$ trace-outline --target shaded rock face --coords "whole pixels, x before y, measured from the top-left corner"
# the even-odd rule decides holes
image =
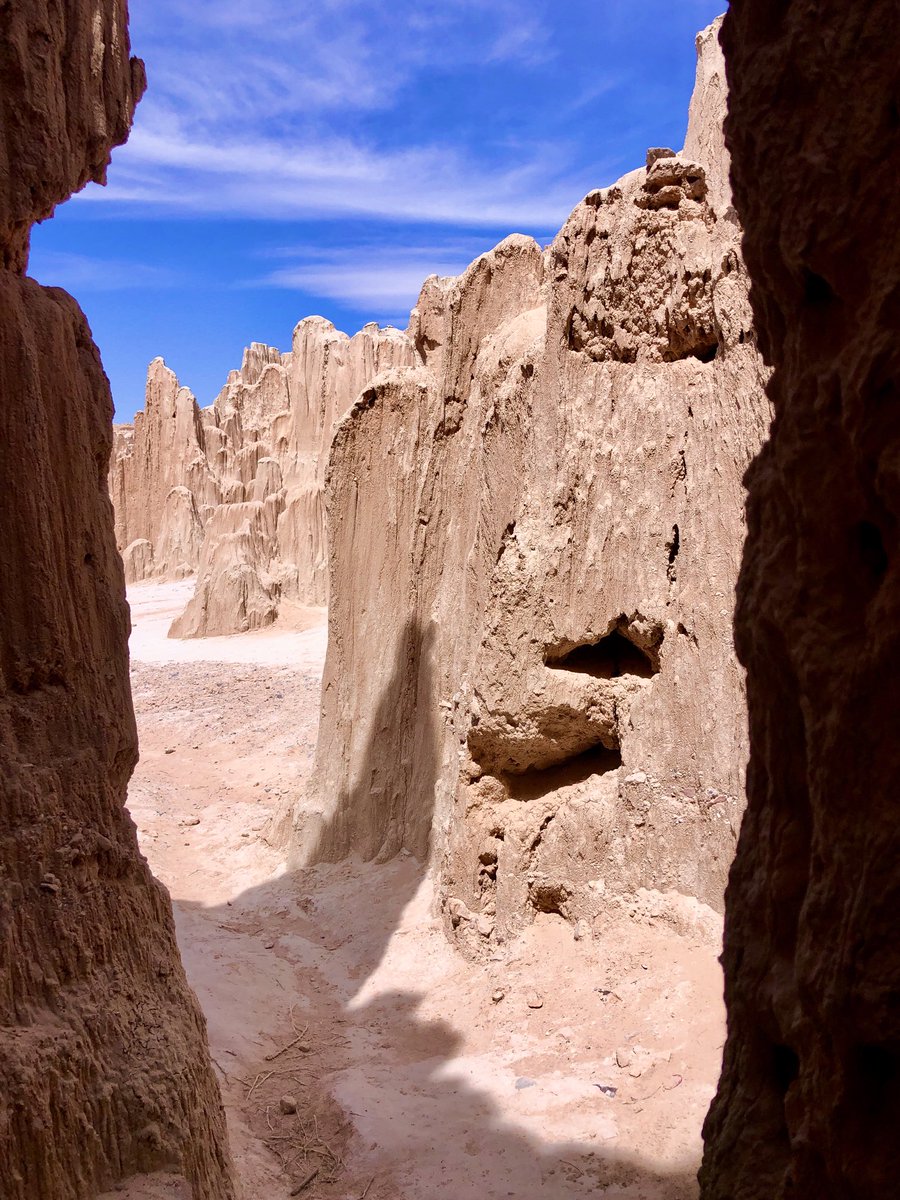
[[[760,346],[774,369],[768,391],[776,409],[772,437],[749,472],[749,534],[740,577],[735,627],[739,653],[747,668],[751,747],[746,815],[728,888],[724,963],[730,1027],[719,1093],[707,1122],[702,1187],[706,1200],[812,1196],[867,1200],[895,1195],[900,1167],[900,1030],[897,913],[900,906],[900,823],[896,790],[900,756],[895,727],[900,695],[896,666],[900,639],[898,552],[900,428],[900,252],[894,196],[900,169],[900,97],[897,72],[900,13],[895,3],[774,5],[758,0],[733,0],[723,33],[731,91],[728,137]]]
[[[701,36],[700,87],[687,143],[712,147],[707,163],[665,151],[612,187],[587,196],[548,249],[513,235],[456,279],[427,280],[407,331],[419,354],[415,369],[390,372],[368,387],[335,433],[327,486],[331,594],[330,631],[315,786],[294,810],[292,835],[298,858],[389,857],[402,849],[434,856],[448,925],[473,952],[507,936],[538,910],[587,919],[640,887],[682,891],[719,906],[742,809],[746,734],[742,678],[731,645],[733,590],[744,532],[742,474],[766,433],[769,415],[747,301],[747,283],[725,185],[711,174],[726,160],[720,142],[724,81],[715,74],[721,56],[714,29]],[[397,661],[409,661],[404,702],[382,703]],[[416,747],[435,738],[440,747],[423,778]],[[410,625],[420,631],[414,652],[405,643]]]
[[[21,272],[26,267],[31,225],[50,216],[55,206],[90,181],[104,182],[110,147],[126,141],[135,103],[146,88],[143,62],[128,55],[127,6],[124,0],[106,0],[93,6],[79,4],[77,15],[50,0],[28,0],[24,3],[4,4],[0,18],[0,78],[4,81],[0,96],[0,246],[3,268]]]
[[[255,342],[245,353],[241,370],[233,372],[211,408],[200,410],[193,396],[159,358],[149,367],[145,411],[136,415],[134,426],[117,426],[109,486],[116,511],[116,534],[128,581],[198,575],[195,596],[172,627],[172,636],[189,637],[240,632],[271,624],[289,602],[319,605],[327,600],[327,555],[325,546],[323,485],[333,428],[368,381],[384,369],[413,363],[413,346],[401,331],[369,325],[350,339],[322,318],[312,317],[297,325],[289,354]]]
[[[0,526],[0,1020],[0,1192],[5,1200],[83,1200],[132,1173],[170,1167],[192,1180],[197,1198],[231,1197],[223,1113],[208,1062],[204,1023],[180,966],[168,896],[149,873],[124,806],[126,788],[137,754],[127,663],[128,618],[106,484],[112,409],[109,387],[84,317],[71,297],[25,278],[29,226],[88,179],[102,179],[111,146],[125,139],[143,84],[142,64],[129,58],[126,5],[112,0],[64,5],[25,1],[0,6],[0,249],[0,488],[4,497]]]

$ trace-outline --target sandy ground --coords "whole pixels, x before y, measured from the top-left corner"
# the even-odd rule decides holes
[[[577,942],[563,918],[547,914],[487,964],[471,964],[452,949],[432,914],[432,893],[421,864],[411,857],[380,866],[353,862],[286,873],[282,855],[265,841],[270,815],[302,786],[312,767],[325,639],[324,612],[308,609],[303,628],[189,642],[167,641],[165,631],[190,592],[190,583],[131,589],[133,682],[142,753],[128,799],[150,865],[171,891],[185,967],[203,1006],[245,1200],[280,1200],[295,1194],[312,1200],[555,1200],[600,1195],[631,1200],[678,1200],[695,1196],[702,1120],[715,1086],[724,1034],[721,979],[708,909],[680,934],[642,907],[638,918],[611,914],[601,935]],[[135,1197],[182,1200],[190,1194],[177,1179],[160,1177],[125,1190]]]

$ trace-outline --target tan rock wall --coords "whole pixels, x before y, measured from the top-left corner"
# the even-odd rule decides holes
[[[900,11],[893,2],[772,5],[761,0],[733,0],[724,33],[731,93],[728,135],[760,344],[774,369],[769,389],[776,415],[771,438],[749,471],[749,535],[741,571],[735,627],[739,653],[747,668],[751,745],[747,810],[727,896],[724,966],[730,1028],[720,1089],[706,1127],[702,1190],[706,1200],[821,1197],[833,1200],[886,1200],[896,1194],[900,1160],[896,1131],[900,1117],[897,911],[900,903],[900,824],[897,799],[900,611],[898,562],[900,427],[900,241],[897,235],[896,181],[900,175],[900,98],[897,69]]]
[[[328,514],[331,566],[330,636],[315,786],[293,813],[297,857],[390,856],[401,848],[435,857],[448,919],[473,950],[507,935],[537,908],[595,920],[616,896],[647,886],[679,890],[719,906],[742,810],[746,735],[742,678],[730,643],[733,591],[744,532],[742,474],[768,429],[762,369],[753,341],[739,237],[724,187],[706,177],[726,159],[720,145],[707,164],[670,154],[583,201],[548,250],[516,235],[476,261],[460,279],[427,281],[409,328],[421,365],[377,379],[337,429],[329,471]],[[705,35],[688,144],[709,144],[725,98],[704,55],[720,53],[713,34]]]
[[[221,486],[207,459],[207,432],[193,394],[183,386],[160,358],[149,366],[144,411],[137,414],[133,426],[116,425],[113,456],[110,465],[110,493],[114,504],[117,542],[125,560],[127,577],[132,580],[149,575],[179,579],[195,572],[204,538],[200,512],[219,503]]]
[[[322,318],[308,318],[297,325],[290,353],[254,342],[212,406],[203,410],[160,359],[149,368],[145,409],[131,426],[118,426],[109,484],[116,511],[117,539],[129,581],[198,575],[195,596],[173,626],[172,636],[189,637],[239,632],[269,624],[279,616],[284,601],[320,605],[327,601],[327,574],[323,492],[325,468],[334,427],[367,382],[384,369],[412,363],[413,347],[402,332],[369,325],[350,339]]]
[[[28,228],[88,178],[102,178],[111,145],[125,138],[144,77],[141,65],[129,57],[125,3],[53,4],[32,1],[0,6],[0,110],[5,138],[0,157],[0,496],[0,968],[0,1195],[9,1200],[85,1200],[132,1173],[171,1166],[194,1182],[195,1197],[216,1200],[231,1197],[223,1114],[208,1060],[204,1023],[179,962],[168,895],[149,873],[124,806],[126,788],[137,754],[127,662],[128,617],[106,482],[112,411],[109,387],[84,317],[71,297],[24,278]]]

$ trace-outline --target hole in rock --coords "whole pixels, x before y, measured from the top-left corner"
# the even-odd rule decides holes
[[[543,840],[543,836],[545,832],[555,818],[556,812],[547,815],[541,823],[540,827],[530,843],[529,851],[533,853],[539,847]]]
[[[425,361],[429,353],[433,352],[439,345],[438,341],[421,332],[416,335],[415,342],[416,350],[423,362]]]
[[[667,544],[668,560],[667,573],[667,577],[670,583],[674,583],[676,578],[676,561],[680,548],[680,536],[679,525],[673,525],[671,537]]]
[[[536,882],[529,885],[528,899],[531,906],[538,912],[566,917],[566,908],[569,897],[568,889],[562,883]]]
[[[785,1094],[792,1083],[797,1077],[799,1073],[799,1059],[797,1055],[790,1047],[783,1045],[774,1045],[773,1050],[773,1068],[776,1084],[780,1093]]]
[[[694,358],[705,363],[710,362],[716,358],[719,350],[719,341],[714,335],[710,334],[706,336],[700,336],[695,340],[681,346],[676,346],[663,353],[663,361],[669,362],[682,361],[690,358]]]
[[[544,768],[535,767],[523,772],[504,774],[503,781],[511,798],[518,800],[535,800],[561,789],[613,771],[623,765],[619,749],[610,750],[600,744],[563,761]]]
[[[885,573],[889,563],[881,532],[877,525],[869,521],[862,521],[855,528],[854,535],[860,558],[864,567],[873,579],[880,580]]]
[[[862,1092],[868,1096],[871,1103],[875,1104],[884,1100],[885,1095],[892,1085],[896,1086],[900,1073],[898,1069],[898,1054],[889,1048],[875,1045],[864,1045],[858,1047],[855,1053],[856,1065],[856,1072]]]
[[[709,362],[716,358],[719,348],[719,344],[717,340],[710,340],[709,342],[697,346],[690,354],[702,362]]]
[[[658,672],[658,651],[662,639],[661,635],[647,651],[639,646],[624,633],[621,626],[617,625],[613,630],[596,642],[583,643],[563,653],[550,651],[545,654],[545,664],[552,669],[582,673],[598,678],[609,679],[629,675],[645,678],[650,678]]]
[[[820,307],[830,303],[834,298],[834,293],[831,287],[823,277],[805,267],[803,274],[803,290],[805,303],[815,307]]]

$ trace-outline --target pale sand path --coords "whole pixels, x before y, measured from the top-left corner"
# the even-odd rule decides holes
[[[169,627],[193,595],[195,581],[193,577],[178,582],[133,584],[127,590],[132,619],[130,650],[133,661],[161,663],[212,662],[236,664],[314,666],[320,671],[323,664],[327,640],[327,609],[295,607],[290,629],[284,621],[263,630],[247,634],[183,640],[167,638]]]
[[[430,883],[412,857],[384,866],[350,863],[286,874],[281,853],[265,841],[269,815],[306,780],[312,765],[325,637],[324,612],[310,628],[177,643],[164,636],[191,584],[133,587],[133,682],[143,754],[128,799],[150,864],[172,893],[185,968],[204,1008],[246,1200],[282,1200],[318,1166],[302,1197],[365,1200],[550,1200],[601,1195],[631,1200],[677,1200],[695,1196],[702,1119],[716,1082],[725,1026],[713,915],[694,904],[686,936],[647,914],[633,918],[614,906],[602,935],[577,944],[563,919],[547,914],[488,964],[472,965],[452,950],[432,915]],[[120,1196],[181,1198],[174,1180],[135,1183]],[[278,1100],[287,1093],[298,1100],[298,1114],[281,1114]],[[536,990],[544,1006],[532,1010],[526,1000]]]

